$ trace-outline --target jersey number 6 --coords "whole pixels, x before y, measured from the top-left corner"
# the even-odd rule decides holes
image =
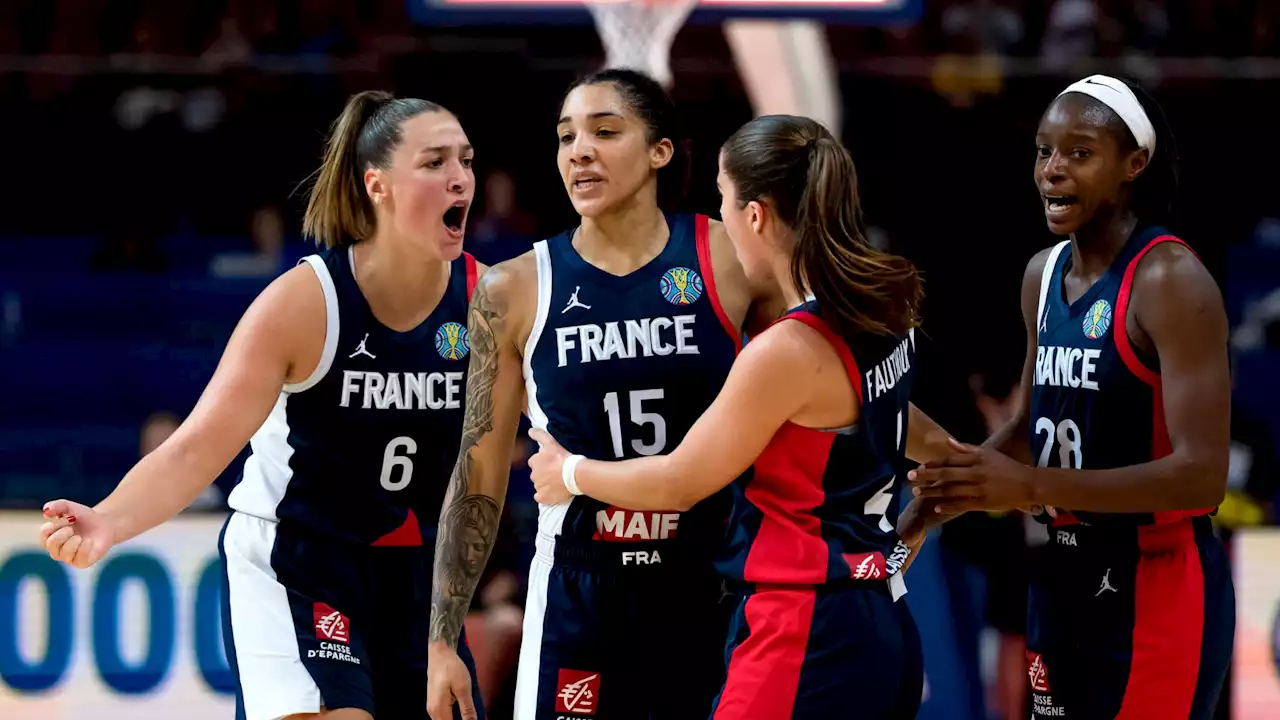
[[[633,424],[642,426],[648,424],[653,426],[653,442],[646,443],[639,439],[632,439],[631,446],[635,452],[643,456],[654,455],[663,451],[666,443],[666,428],[665,419],[659,414],[645,411],[642,404],[647,400],[661,400],[665,396],[662,389],[632,390],[629,395],[630,420]],[[608,417],[613,448],[616,458],[623,458],[624,454],[619,396],[618,392],[609,392],[604,399],[604,406]]]
[[[409,485],[413,472],[413,465],[410,456],[417,452],[417,443],[413,438],[406,436],[401,436],[393,439],[389,442],[384,451],[380,480],[381,487],[389,491],[400,491]],[[402,470],[398,479],[393,479],[393,470],[398,467]],[[398,453],[403,449],[404,455]]]

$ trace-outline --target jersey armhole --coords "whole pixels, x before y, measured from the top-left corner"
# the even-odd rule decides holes
[[[721,304],[716,285],[714,268],[711,255],[709,231],[709,217],[700,214],[695,216],[695,244],[699,266],[704,279],[707,295],[715,313],[729,337],[733,341],[736,353],[740,353],[742,348],[742,335],[736,329]]]
[[[1127,331],[1127,312],[1134,278],[1139,264],[1143,257],[1157,245],[1166,242],[1174,242],[1189,248],[1184,241],[1172,235],[1162,235],[1153,239],[1132,258],[1126,267],[1116,301],[1114,324],[1114,341],[1118,352],[1122,360],[1131,373],[1148,385],[1158,388],[1160,381],[1160,374],[1146,365],[1139,359],[1133,347]]]
[[[864,398],[861,372],[848,344],[822,319],[813,313],[803,312],[793,312],[780,318],[777,322],[788,320],[797,320],[818,331],[837,353],[841,360],[855,392],[860,407],[864,406]]]
[[[324,378],[331,366],[336,354],[340,328],[339,308],[335,285],[327,265],[319,255],[310,255],[300,261],[310,265],[320,283],[324,299],[326,322],[325,338],[321,358],[317,366],[307,379],[299,383],[283,385],[283,391],[291,394],[300,393],[313,387]]]
[[[1061,253],[1069,244],[1069,240],[1061,242],[1054,246],[1047,258],[1042,273],[1036,319],[1038,329],[1044,327],[1046,321],[1045,314],[1048,295]]]
[[[476,260],[471,254],[464,251],[463,256],[465,261],[466,273],[466,285],[468,306],[474,293],[478,278],[478,272]]]

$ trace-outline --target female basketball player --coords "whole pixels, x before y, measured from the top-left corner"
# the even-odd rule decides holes
[[[711,717],[759,720],[846,716],[852,701],[864,718],[912,718],[920,702],[923,670],[919,636],[906,605],[895,603],[904,590],[900,573],[910,553],[887,519],[905,479],[903,451],[917,457],[937,453],[925,447],[937,426],[909,418],[921,284],[913,266],[905,259],[875,250],[866,240],[853,163],[846,150],[817,121],[791,116],[766,116],[748,123],[725,143],[720,158],[721,214],[748,278],[777,288],[793,310],[753,340],[740,355],[715,401],[669,455],[607,463],[569,454],[544,430],[531,431],[542,447],[530,462],[540,502],[559,503],[579,494],[635,509],[687,508],[733,483],[735,506],[720,569],[744,589],[728,638],[728,674]]]
[[[1023,280],[1022,306],[1029,339],[1022,386],[1029,390],[1017,416],[982,449],[957,444],[951,456],[912,473],[917,492],[949,512],[1037,505],[1056,509],[1047,561],[1030,593],[1028,639],[1031,684],[1036,715],[1099,718],[1211,718],[1231,656],[1234,622],[1232,581],[1223,548],[1213,533],[1208,515],[1224,496],[1228,458],[1229,378],[1226,317],[1218,287],[1194,254],[1162,226],[1170,218],[1178,177],[1178,150],[1160,107],[1139,87],[1097,74],[1071,85],[1051,103],[1039,126],[1034,177],[1051,231],[1070,238],[1032,258]]]
[[[453,647],[495,535],[521,408],[540,427],[552,426],[570,447],[628,455],[660,453],[676,442],[713,398],[737,351],[753,297],[720,225],[704,217],[664,213],[662,207],[682,195],[685,175],[673,104],[656,81],[634,71],[608,70],[577,83],[565,96],[556,126],[561,180],[582,223],[571,231],[535,245],[534,251],[494,267],[481,282],[473,301],[469,328],[473,352],[461,451],[440,523],[431,625],[430,714],[443,720],[455,699],[469,717],[472,688]],[[723,526],[723,515],[713,502],[687,513],[640,513],[584,501],[569,507],[541,507],[537,553],[531,569],[514,712],[518,720],[587,714],[598,720],[659,717],[674,720],[703,717],[719,684],[716,636],[723,631],[722,593],[705,550]],[[653,689],[677,678],[681,688],[661,694]]]
[[[352,97],[336,123],[305,215],[304,230],[327,248],[276,279],[245,313],[199,403],[175,434],[135,466],[111,495],[93,508],[62,499],[46,504],[41,536],[51,556],[83,569],[99,561],[112,545],[132,538],[176,515],[250,442],[253,451],[229,500],[233,511],[219,541],[228,579],[223,594],[227,656],[238,675],[238,716],[250,720],[321,717],[330,720],[425,717],[426,602],[432,534],[460,435],[468,340],[465,327],[469,291],[481,269],[460,247],[473,191],[472,148],[456,117],[437,104],[368,91]]]

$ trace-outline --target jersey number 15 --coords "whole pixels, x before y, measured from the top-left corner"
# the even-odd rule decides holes
[[[640,426],[653,425],[653,441],[647,443],[638,438],[631,440],[631,448],[640,455],[645,456],[660,454],[665,448],[667,436],[666,420],[658,413],[644,411],[644,401],[664,399],[663,389],[633,390],[628,395],[631,424]],[[609,392],[604,399],[604,406],[608,419],[613,450],[616,458],[624,458],[620,399],[618,392]]]

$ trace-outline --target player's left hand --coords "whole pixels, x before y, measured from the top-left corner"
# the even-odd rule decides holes
[[[573,496],[565,486],[562,476],[562,469],[564,462],[570,455],[550,434],[542,430],[534,428],[528,433],[540,448],[528,461],[535,490],[535,500],[541,504],[554,505],[569,501]]]
[[[908,480],[916,497],[937,500],[937,512],[949,514],[975,510],[1004,511],[1035,504],[1027,467],[992,449],[965,444],[952,439],[947,442],[954,452],[943,459],[930,462],[908,473]]]

